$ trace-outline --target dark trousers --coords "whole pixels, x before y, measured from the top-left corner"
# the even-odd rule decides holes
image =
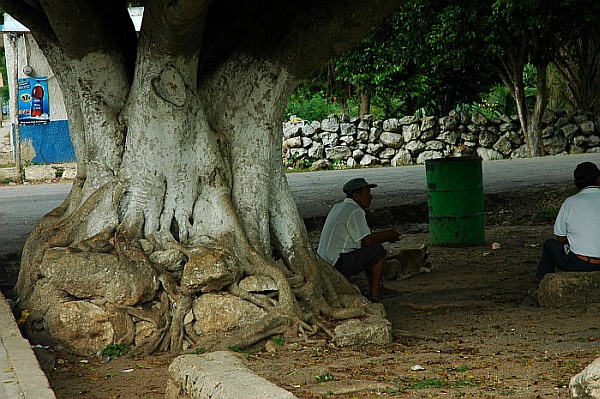
[[[565,244],[553,239],[549,239],[544,243],[536,274],[536,277],[540,282],[546,274],[554,272],[557,269],[565,271],[587,272],[588,271],[600,271],[600,264],[593,264],[580,259],[573,253],[566,250]]]
[[[367,271],[381,260],[385,258],[387,252],[381,244],[372,245],[360,248],[347,253],[340,254],[339,258],[334,265],[337,270],[341,272],[344,276],[349,277],[356,275],[364,271]]]

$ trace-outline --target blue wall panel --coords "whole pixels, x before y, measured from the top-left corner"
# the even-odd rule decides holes
[[[44,124],[20,125],[21,139],[22,144],[26,139],[31,141],[36,154],[32,161],[35,164],[71,162],[75,162],[76,158],[69,133],[68,120],[59,120]]]

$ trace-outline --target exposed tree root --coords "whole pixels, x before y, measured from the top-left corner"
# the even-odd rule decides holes
[[[300,331],[300,325],[303,329],[312,330],[312,328],[304,322],[292,316],[291,317],[283,313],[278,312],[276,308],[258,321],[235,335],[218,343],[214,348],[216,350],[223,350],[233,347],[244,348],[252,345],[259,341],[275,335],[281,334],[285,335],[290,333],[290,328]],[[294,323],[291,319],[296,319]]]

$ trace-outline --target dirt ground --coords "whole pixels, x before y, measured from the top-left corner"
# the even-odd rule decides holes
[[[286,342],[271,340],[239,354],[253,371],[302,398],[567,398],[569,379],[600,355],[599,307],[559,310],[536,307],[527,292],[535,287],[534,273],[542,242],[551,236],[553,219],[563,199],[575,191],[571,184],[560,187],[535,187],[513,192],[486,196],[486,245],[457,248],[429,246],[433,272],[416,275],[406,280],[386,282],[385,286],[401,291],[400,296],[383,300],[389,319],[393,324],[394,342],[382,347],[339,348],[328,343],[325,336],[316,337],[312,342]],[[48,376],[58,399],[83,398],[163,398],[170,356],[73,358],[56,352],[56,364]],[[406,233],[394,249],[417,247],[430,241],[426,224],[395,226]],[[500,249],[492,249],[492,243],[500,244]],[[318,231],[310,234],[316,240]]]

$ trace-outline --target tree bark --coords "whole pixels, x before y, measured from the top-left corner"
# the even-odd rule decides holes
[[[369,91],[361,91],[360,96],[360,100],[359,115],[361,118],[368,114],[370,114],[371,108],[371,92]]]

